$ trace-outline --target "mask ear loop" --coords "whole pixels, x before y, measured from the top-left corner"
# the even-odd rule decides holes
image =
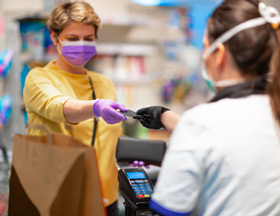
[[[60,41],[59,36],[57,32],[56,35],[57,43],[61,43],[61,39]],[[61,51],[58,46],[57,44],[56,49],[61,56]]]

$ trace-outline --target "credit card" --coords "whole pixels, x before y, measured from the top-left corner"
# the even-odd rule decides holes
[[[129,117],[133,118],[137,116],[136,112],[128,109],[127,111],[119,111],[120,113],[128,117]]]
[[[141,115],[137,115],[136,112],[128,109],[128,110],[124,112],[125,111],[119,111],[119,113],[120,113],[126,116],[126,117],[130,117],[138,120],[142,119],[146,120],[150,120],[151,118],[149,115],[145,114]]]

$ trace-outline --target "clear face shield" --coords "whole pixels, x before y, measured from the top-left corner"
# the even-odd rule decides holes
[[[204,53],[202,57],[201,66],[201,72],[202,76],[205,80],[208,86],[211,91],[216,92],[217,87],[224,87],[234,85],[238,83],[240,81],[234,80],[223,80],[216,82],[208,75],[205,63],[205,59],[214,52],[217,48],[219,44],[227,42],[227,41],[240,32],[244,30],[263,25],[267,23],[278,26],[280,22],[280,15],[277,9],[274,8],[266,5],[265,3],[261,2],[259,4],[259,11],[261,15],[261,17],[260,17],[246,21],[229,30],[216,39]]]

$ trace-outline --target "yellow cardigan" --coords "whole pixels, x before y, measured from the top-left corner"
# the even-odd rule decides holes
[[[116,101],[116,95],[113,83],[105,76],[98,73],[87,71],[85,75],[73,74],[62,70],[55,65],[55,61],[51,61],[43,68],[38,67],[31,70],[28,74],[26,78],[23,96],[28,116],[28,121],[33,123],[45,125],[53,132],[71,135],[70,131],[66,130],[64,124],[66,121],[63,111],[63,107],[66,101],[70,99],[88,100],[92,100],[92,88],[90,84],[88,76],[92,78],[95,94],[97,99],[108,99]],[[109,205],[116,201],[118,197],[118,191],[117,168],[115,161],[115,150],[118,137],[122,135],[122,127],[121,123],[110,125],[100,118],[96,135],[95,146],[97,157],[103,197],[106,201],[105,206]],[[89,145],[91,144],[93,128],[93,118],[72,126],[74,127],[73,134],[74,138],[78,139]],[[42,131],[29,129],[27,134],[34,135],[43,135]]]

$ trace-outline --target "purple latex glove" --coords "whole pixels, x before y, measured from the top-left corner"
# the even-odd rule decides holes
[[[123,106],[125,105],[120,104],[117,102],[110,100],[101,99],[97,99],[93,105],[93,114],[94,112],[95,116],[100,117],[100,116],[109,124],[114,124],[126,119],[127,118],[116,110],[117,109],[119,109],[121,111],[127,111],[127,109]]]
[[[151,167],[149,165],[144,163],[143,161],[139,161],[135,160],[134,162],[130,164],[130,166],[135,167],[140,167],[140,168],[144,166],[148,169]]]

